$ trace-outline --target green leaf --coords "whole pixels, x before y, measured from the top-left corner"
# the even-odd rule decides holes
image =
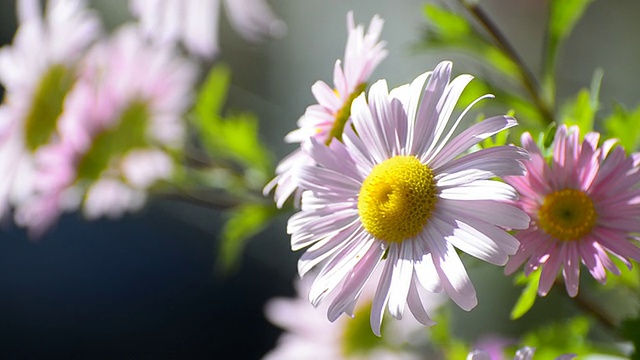
[[[588,132],[593,131],[594,126],[595,116],[599,108],[599,94],[603,73],[601,69],[597,69],[594,73],[592,80],[590,89],[582,89],[575,98],[565,104],[561,112],[561,116],[562,122],[568,126],[577,125],[581,131],[581,138]]]
[[[253,114],[246,112],[236,112],[225,116],[221,114],[225,102],[230,81],[230,71],[225,65],[219,65],[212,68],[200,91],[194,111],[194,121],[201,142],[210,157],[218,159],[223,158],[235,161],[246,169],[246,175],[253,177],[251,181],[262,186],[272,171],[272,154],[259,139],[258,123],[257,119]]]
[[[522,272],[516,279],[516,284],[521,285],[525,284],[525,287],[513,308],[510,314],[510,318],[514,320],[519,318],[526,314],[530,310],[534,304],[537,296],[537,292],[541,271],[538,269],[527,277]]]
[[[197,125],[203,129],[218,121],[226,100],[231,74],[230,69],[226,66],[221,64],[212,67],[205,81],[200,89],[195,106],[195,114],[198,120]]]
[[[605,128],[607,137],[619,139],[619,143],[625,148],[627,152],[632,152],[637,150],[640,145],[640,127],[636,125],[640,122],[640,106],[633,111],[629,111],[619,104],[615,104],[613,113],[609,117],[605,118],[603,123]]]
[[[218,263],[222,270],[227,273],[236,269],[239,264],[240,257],[249,239],[264,229],[277,212],[272,205],[254,204],[245,204],[230,213],[230,217],[223,227],[221,234],[221,240]]]
[[[524,336],[521,345],[536,348],[535,357],[536,360],[552,360],[563,354],[573,353],[579,355],[585,355],[595,352],[593,346],[588,342],[587,338],[590,328],[590,323],[588,319],[584,317],[577,317],[564,321],[545,326],[540,327]]]
[[[560,41],[566,38],[571,32],[579,20],[583,15],[588,5],[595,0],[552,0],[550,6],[550,16],[548,28],[550,38],[556,41]]]
[[[224,156],[233,159],[249,169],[253,169],[266,176],[271,173],[272,163],[272,156],[270,152],[261,142],[259,138],[257,117],[250,113],[242,112],[234,114],[220,122],[209,136],[210,139],[211,153],[218,156]]]
[[[472,33],[472,28],[468,21],[462,16],[453,12],[441,8],[433,4],[427,4],[424,8],[424,12],[425,16],[429,22],[429,26],[443,39],[460,39],[469,35]]]

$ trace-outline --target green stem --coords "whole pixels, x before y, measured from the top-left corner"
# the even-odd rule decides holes
[[[483,27],[496,44],[516,65],[519,70],[523,86],[540,112],[545,126],[554,122],[554,116],[549,106],[542,98],[540,94],[540,88],[535,77],[528,67],[524,62],[517,52],[502,33],[483,10],[479,7],[477,3],[463,0],[459,0],[464,7],[470,12]]]

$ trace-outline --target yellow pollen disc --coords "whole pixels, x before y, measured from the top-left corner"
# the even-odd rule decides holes
[[[563,241],[579,240],[589,233],[596,223],[597,215],[595,208],[592,201],[589,196],[580,190],[572,189],[565,189],[551,193],[545,197],[543,203],[538,212],[540,227],[546,232],[556,238]]]
[[[401,242],[419,234],[427,223],[429,219],[437,201],[435,183],[431,169],[412,156],[395,156],[375,166],[363,183],[359,193],[358,202],[358,209],[362,224],[367,231],[378,239],[394,242]]]

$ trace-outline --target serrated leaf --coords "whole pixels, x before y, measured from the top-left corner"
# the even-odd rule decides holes
[[[541,271],[538,269],[527,277],[523,273],[516,278],[516,283],[520,285],[525,284],[525,287],[513,308],[510,314],[510,318],[514,320],[519,318],[526,314],[533,306],[536,300]]]
[[[619,143],[629,152],[636,151],[640,145],[640,129],[637,125],[640,121],[640,107],[639,107],[632,111],[628,111],[621,104],[615,104],[613,113],[608,117],[604,119],[603,123],[607,137],[619,139]]]
[[[227,273],[236,269],[239,263],[240,257],[249,239],[264,229],[268,224],[271,219],[275,216],[276,212],[272,205],[252,204],[248,204],[241,206],[230,213],[229,218],[225,224],[221,232],[221,241],[219,250],[218,263],[222,271]]]

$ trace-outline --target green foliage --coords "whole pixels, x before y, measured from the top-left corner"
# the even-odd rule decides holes
[[[428,25],[426,37],[426,46],[430,48],[447,48],[456,49],[468,52],[476,56],[480,56],[481,60],[493,67],[494,69],[508,77],[513,78],[517,76],[518,70],[517,66],[507,54],[486,39],[475,30],[467,18],[453,11],[439,7],[433,4],[427,4],[424,8],[424,12]]]
[[[624,338],[632,343],[635,349],[630,358],[632,360],[640,360],[640,317],[638,318],[623,321],[621,327],[621,333]]]
[[[234,270],[238,267],[240,258],[248,240],[266,227],[272,218],[276,215],[277,211],[273,205],[255,204],[246,204],[240,206],[229,214],[229,218],[222,229],[220,250],[218,261],[218,265],[223,272],[227,273]]]
[[[519,318],[526,314],[530,310],[534,304],[537,296],[537,291],[541,272],[539,268],[527,277],[524,273],[518,275],[515,280],[516,284],[525,286],[519,298],[513,308],[510,314],[510,318],[514,320]]]
[[[590,90],[584,88],[577,94],[575,98],[565,104],[561,112],[561,122],[568,126],[577,125],[580,129],[582,138],[588,132],[593,131],[596,113],[599,109],[599,94],[603,73],[601,69],[597,69],[593,76]]]
[[[636,110],[629,111],[619,104],[615,104],[613,113],[608,117],[604,119],[604,127],[606,131],[606,136],[610,138],[615,138],[619,139],[619,143],[629,152],[636,151],[640,146],[640,127],[636,125],[640,123],[640,106],[635,109]]]
[[[230,80],[229,70],[223,65],[213,67],[201,89],[194,111],[194,120],[201,142],[208,154],[213,158],[226,158],[234,161],[246,169],[248,174],[256,175],[260,177],[256,182],[265,183],[272,170],[272,156],[269,150],[262,143],[259,138],[257,118],[253,114],[245,112],[232,112],[225,117],[220,114],[227,94],[227,90]]]
[[[230,82],[230,71],[225,65],[217,65],[212,68],[200,90],[193,112],[193,120],[202,147],[205,153],[199,161],[200,165],[189,172],[188,181],[223,193],[219,196],[235,206],[222,230],[218,265],[226,273],[235,269],[248,240],[262,230],[278,212],[273,204],[262,204],[259,192],[273,172],[272,154],[260,140],[257,119],[253,114],[245,112],[229,112],[223,114],[228,89]]]
[[[443,9],[433,4],[426,4],[424,8],[424,16],[430,21],[430,25],[434,32],[441,40],[458,41],[468,36],[474,36],[472,27],[464,17],[454,12]]]
[[[431,339],[434,345],[444,353],[446,359],[454,360],[459,359],[465,359],[470,351],[470,348],[465,343],[454,336],[451,327],[451,312],[449,308],[441,308],[432,319],[438,324],[430,328],[431,334]]]
[[[590,328],[590,323],[588,319],[584,317],[577,317],[561,322],[557,322],[550,325],[538,327],[537,329],[525,335],[520,344],[536,348],[535,360],[552,360],[563,354],[567,354],[571,353],[579,355],[585,355],[594,352],[594,349],[587,339]]]

